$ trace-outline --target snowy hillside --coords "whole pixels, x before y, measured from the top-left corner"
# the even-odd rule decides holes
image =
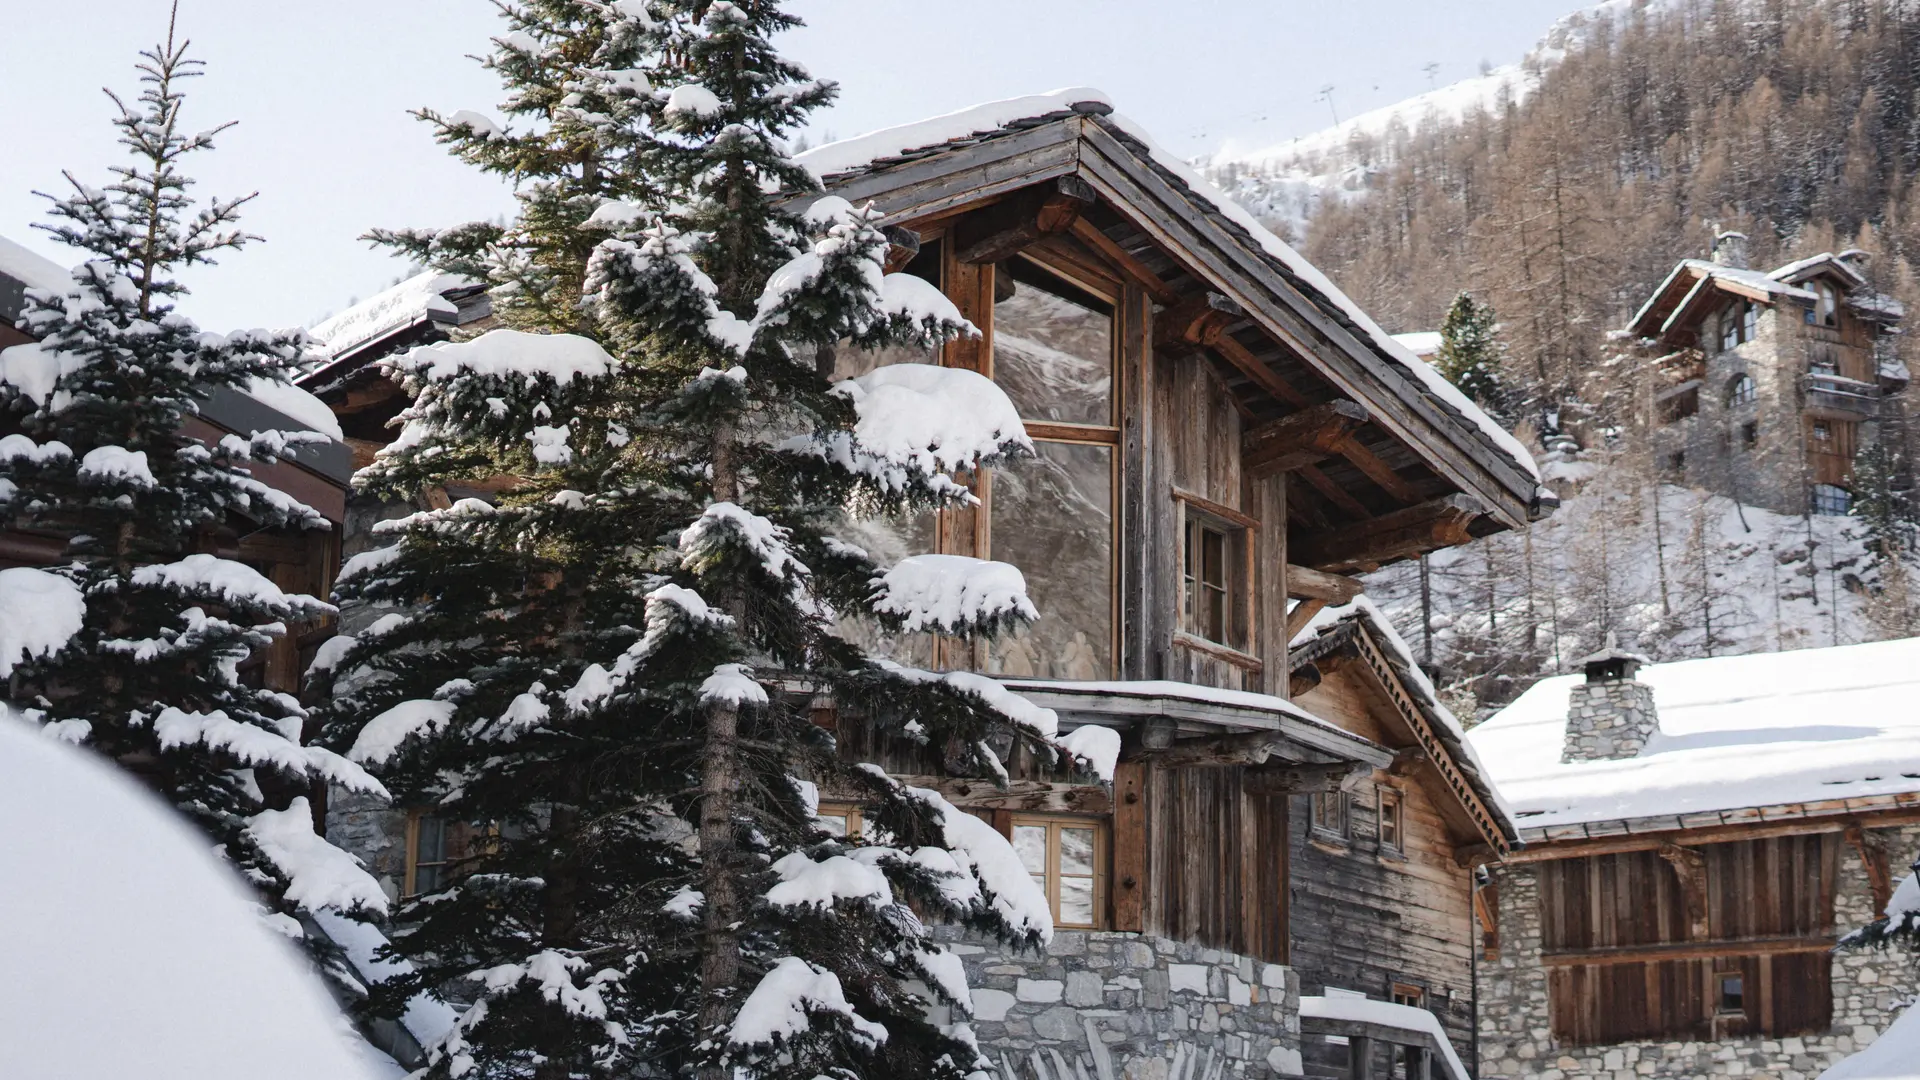
[[[1553,65],[1601,19],[1616,19],[1638,8],[1671,6],[1677,0],[1608,0],[1559,19],[1522,61],[1491,68],[1483,73],[1350,118],[1328,128],[1276,144],[1244,145],[1228,139],[1216,153],[1196,163],[1206,176],[1290,242],[1299,240],[1316,209],[1327,199],[1350,201],[1366,194],[1371,177],[1394,158],[1397,146],[1424,126],[1453,123],[1479,112],[1495,113],[1524,99],[1538,83],[1541,73]]]
[[[1504,703],[1540,677],[1569,672],[1614,629],[1623,643],[1660,661],[1857,643],[1887,637],[1893,616],[1867,597],[1858,582],[1874,575],[1857,520],[1837,517],[1792,517],[1734,503],[1729,499],[1673,485],[1635,485],[1630,470],[1616,465],[1600,470],[1551,517],[1527,530],[1436,553],[1428,559],[1433,658],[1445,682],[1469,692],[1482,705]],[[1419,565],[1389,567],[1368,579],[1368,590],[1417,651],[1425,651]],[[1547,476],[1590,471],[1550,461]]]

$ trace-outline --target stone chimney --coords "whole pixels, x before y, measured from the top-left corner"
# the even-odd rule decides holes
[[[1737,269],[1749,269],[1748,248],[1749,239],[1746,234],[1733,231],[1718,233],[1714,240],[1712,260],[1716,264]]]
[[[1651,688],[1633,678],[1640,666],[1649,661],[1644,656],[1619,649],[1615,635],[1609,631],[1604,649],[1583,659],[1585,682],[1574,687],[1570,694],[1561,762],[1621,759],[1636,757],[1659,725]]]

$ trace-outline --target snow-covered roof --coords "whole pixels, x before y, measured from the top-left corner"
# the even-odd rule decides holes
[[[405,280],[318,323],[309,329],[309,333],[323,344],[327,353],[336,358],[370,343],[439,315],[447,322],[454,322],[459,309],[447,294],[471,292],[480,284],[466,277],[426,271]]]
[[[1786,264],[1766,273],[1768,277],[1778,281],[1797,283],[1807,279],[1822,271],[1832,271],[1854,285],[1864,284],[1865,280],[1856,267],[1838,255],[1831,252],[1825,252]]]
[[[890,162],[895,158],[1010,129],[1024,129],[1076,115],[1093,115],[1145,149],[1152,163],[1246,234],[1253,246],[1303,287],[1309,299],[1323,301],[1329,314],[1349,324],[1363,342],[1408,374],[1426,393],[1537,482],[1540,473],[1525,447],[1433,368],[1388,334],[1320,271],[1260,223],[1255,216],[1197,173],[1187,162],[1158,145],[1143,129],[1112,109],[1111,98],[1097,89],[1078,87],[993,102],[827,144],[796,156],[796,161],[822,180]]]
[[[1541,681],[1466,735],[1528,834],[1554,838],[1651,831],[1920,803],[1920,712],[1913,704],[1920,692],[1920,638],[1806,650],[1690,660],[1644,666],[1636,679],[1652,688],[1660,729],[1635,758],[1561,763],[1569,694],[1584,676],[1561,676]]]
[[[5,237],[0,235],[0,273],[12,278],[30,288],[59,290],[66,287],[70,280],[68,271],[57,263]]]
[[[1442,332],[1436,331],[1419,331],[1392,335],[1394,339],[1416,356],[1425,359],[1436,355],[1441,349],[1443,342]]]
[[[353,1034],[309,965],[286,940],[270,933],[237,875],[213,856],[209,843],[135,781],[89,751],[60,743],[0,708],[0,940],[10,991],[0,997],[0,1072],[17,1077],[141,1077],[147,1080],[368,1080],[401,1072]]]
[[[1469,1080],[1470,1075],[1448,1038],[1436,1014],[1427,1008],[1359,997],[1307,995],[1300,997],[1301,1019],[1342,1021],[1421,1031],[1433,1037],[1442,1051],[1446,1080]]]
[[[1466,735],[1465,728],[1440,700],[1437,689],[1420,667],[1413,650],[1371,598],[1361,594],[1348,604],[1327,607],[1315,614],[1289,644],[1290,652],[1300,650],[1303,657],[1311,655],[1308,645],[1322,638],[1331,639],[1348,626],[1364,628],[1377,647],[1385,654],[1395,673],[1476,793],[1498,818],[1497,827],[1510,841],[1520,838],[1518,820]]]

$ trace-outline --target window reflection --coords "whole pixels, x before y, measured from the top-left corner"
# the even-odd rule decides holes
[[[1029,265],[1017,259],[1006,267],[1013,293],[996,303],[994,311],[994,377],[1011,399],[1023,419],[1057,423],[1112,425],[1113,322],[1110,308],[1060,282],[1053,281]]]
[[[1037,442],[1038,458],[995,472],[991,497],[992,557],[1020,568],[1041,618],[1018,631],[998,637],[989,648],[989,672],[1011,676],[1084,680],[1108,678],[1112,667],[1113,529],[1114,449],[1105,445]]]

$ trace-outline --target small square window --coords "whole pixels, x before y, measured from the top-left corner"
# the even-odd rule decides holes
[[[1254,521],[1230,507],[1212,503],[1199,496],[1175,491],[1182,522],[1180,557],[1182,582],[1180,633],[1243,654],[1252,651],[1254,614],[1250,562],[1255,526]]]
[[[1396,854],[1404,851],[1404,832],[1403,795],[1397,789],[1382,787],[1379,791],[1378,816],[1378,836],[1381,849]]]
[[[1830,442],[1832,438],[1832,427],[1827,421],[1815,421],[1812,426],[1812,436],[1818,442]]]
[[[1219,644],[1227,644],[1231,619],[1232,589],[1230,583],[1228,551],[1230,547],[1225,530],[1190,517],[1186,523],[1184,566],[1186,616],[1189,632]]]
[[[841,804],[822,804],[815,815],[816,825],[825,832],[838,837],[860,837],[864,827],[859,807]]]
[[[1741,434],[1743,445],[1749,448],[1754,447],[1758,441],[1758,421],[1750,421],[1741,425]]]
[[[423,812],[416,812],[409,818],[403,893],[408,897],[440,892],[453,883],[457,864],[468,855],[474,831],[464,823]]]
[[[1390,999],[1392,1003],[1420,1008],[1425,1006],[1425,989],[1417,985],[1397,982],[1391,985],[1390,992]]]
[[[1849,490],[1836,485],[1823,484],[1815,484],[1812,488],[1812,500],[1814,513],[1825,516],[1846,516],[1850,513],[1851,497]]]
[[[1673,451],[1666,456],[1665,464],[1668,471],[1676,478],[1684,475],[1686,460],[1684,451]]]
[[[1716,1012],[1722,1015],[1744,1015],[1744,975],[1737,972],[1722,972],[1715,975],[1717,989],[1716,998]]]
[[[1344,791],[1337,789],[1330,791],[1316,792],[1310,798],[1310,815],[1312,832],[1321,839],[1329,839],[1339,843],[1345,843],[1349,836],[1348,794]]]

